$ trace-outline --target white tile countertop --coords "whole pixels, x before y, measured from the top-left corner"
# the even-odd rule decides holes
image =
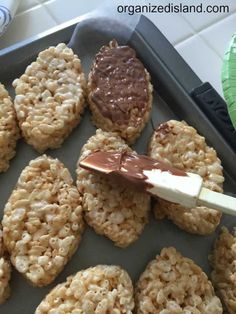
[[[164,34],[167,38],[175,47],[196,73],[203,81],[208,81],[222,94],[220,75],[224,51],[231,37],[236,31],[236,0],[203,0],[204,5],[229,5],[229,13],[145,13]],[[96,8],[103,1],[91,0],[22,0],[19,6],[16,16],[6,32],[0,39],[0,50],[20,41],[40,33],[62,23],[77,17]],[[171,1],[165,0],[140,1],[130,0],[131,4],[149,3],[156,4],[180,3],[180,0],[175,0]],[[201,1],[193,0],[182,1],[182,4],[202,3]],[[129,4],[129,0],[124,3]]]

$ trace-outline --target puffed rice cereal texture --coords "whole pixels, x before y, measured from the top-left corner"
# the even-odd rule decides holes
[[[73,183],[72,178],[67,168],[57,159],[53,159],[44,155],[31,161],[27,167],[23,170],[13,191],[5,207],[3,219],[2,223],[4,244],[10,255],[11,261],[15,268],[26,277],[29,282],[36,286],[45,286],[52,282],[55,278],[62,270],[77,248],[80,241],[84,226],[82,215],[81,197]]]
[[[185,171],[199,174],[203,179],[203,186],[214,191],[222,193],[222,187],[224,179],[221,163],[215,150],[207,145],[204,137],[200,136],[194,128],[190,126],[185,122],[171,120],[160,125],[155,131],[149,144],[149,150],[148,154],[153,158],[164,162],[172,166]],[[165,217],[172,220],[177,225],[181,228],[191,233],[206,235],[212,233],[220,223],[221,216],[220,212],[206,207],[200,206],[196,208],[188,209],[176,204],[160,199],[159,199],[154,208],[154,212],[157,219],[161,219]]]
[[[19,78],[13,81],[13,85],[16,95],[14,103],[19,123],[23,136],[28,144],[32,145],[37,151],[42,152],[49,148],[53,149],[61,146],[64,140],[79,123],[85,106],[85,100],[84,102],[86,84],[84,74],[81,67],[81,62],[77,55],[69,48],[65,44],[61,43],[55,47],[51,47],[39,53],[37,59],[27,67],[25,73]]]
[[[4,86],[4,85],[0,84],[0,172],[3,172],[7,170],[9,166],[9,162],[15,155],[15,150],[17,141],[20,136],[19,133],[19,129],[17,125],[16,116],[12,100]]]
[[[111,132],[106,132],[98,129],[95,135],[91,137],[83,147],[81,153],[78,163],[77,170],[77,186],[79,191],[83,197],[83,209],[85,213],[85,218],[88,224],[99,234],[104,235],[112,240],[118,247],[126,247],[135,241],[143,231],[144,227],[148,221],[148,217],[150,209],[150,197],[144,193],[140,193],[129,187],[109,180],[97,174],[93,174],[79,167],[79,161],[86,157],[91,153],[97,150],[106,151],[125,151],[132,152],[131,148],[116,134]]]
[[[212,253],[209,257],[210,263],[213,269],[211,276],[212,281],[217,293],[221,299],[228,313],[232,314],[236,313],[236,229],[231,234],[227,228],[223,227],[221,233],[219,237],[215,243],[214,248]]]
[[[4,303],[8,298],[10,295],[10,288],[9,283],[11,276],[11,267],[10,263],[7,258],[5,254],[5,250],[3,242],[3,237],[1,225],[0,226],[0,304]]]
[[[109,64],[109,70],[107,76],[99,76],[99,80],[105,82],[104,86],[107,85],[106,91],[101,89],[93,78],[94,71],[99,72],[100,63],[97,59],[100,54],[105,55],[102,59],[106,58],[109,59],[109,51],[118,47],[118,43],[114,40],[109,43],[109,46],[103,46],[100,51],[96,56],[89,75],[87,88],[88,92],[88,100],[92,115],[92,120],[95,125],[105,131],[109,131],[116,132],[130,144],[134,143],[141,133],[149,119],[153,100],[153,87],[150,81],[151,79],[150,75],[146,69],[143,66],[140,61],[136,59],[136,54],[133,50],[134,56],[132,57],[138,61],[143,69],[145,82],[146,80],[146,88],[139,93],[147,93],[147,100],[143,102],[143,108],[141,111],[138,107],[132,106],[132,103],[138,102],[140,101],[138,92],[132,94],[132,85],[137,87],[139,77],[137,79],[137,84],[134,80],[135,70],[136,64],[133,69],[131,59],[123,58],[123,62],[126,63],[126,67],[130,71],[120,73],[121,77],[116,78],[116,84],[111,89],[109,83],[109,78],[113,77],[114,80],[117,75],[117,64]],[[126,110],[129,114],[129,120],[123,119],[119,120],[117,116],[115,120],[105,116],[102,113],[93,97],[95,91],[99,92],[99,99],[108,93],[110,93],[110,100],[111,104],[107,103],[106,106],[112,112],[114,111],[113,106],[119,106],[119,104],[113,103],[114,99],[114,95],[110,91],[115,88],[120,98],[127,97],[127,106]],[[128,108],[130,104],[132,108]],[[107,51],[108,55],[106,55]]]
[[[155,259],[149,263],[146,269],[140,277],[135,290],[135,296],[136,314],[218,314],[223,313],[222,305],[219,299],[215,294],[211,283],[201,268],[194,263],[191,259],[184,257],[174,248],[163,248],[159,256],[158,254]]]
[[[133,288],[131,280],[127,272],[116,266],[99,265],[79,272],[76,275],[68,277],[66,282],[58,285],[50,292],[37,308],[35,314],[106,314],[131,314],[134,307],[133,292]]]

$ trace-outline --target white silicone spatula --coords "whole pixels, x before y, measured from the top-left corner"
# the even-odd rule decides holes
[[[155,170],[148,171],[143,171],[147,178],[146,182],[153,186],[147,189],[150,194],[155,195],[168,201],[182,205],[188,208],[193,208],[197,206],[205,206],[209,208],[215,209],[228,214],[236,215],[236,198],[227,195],[212,191],[208,189],[203,187],[203,180],[199,175],[191,173],[186,173],[188,176],[182,177],[174,175],[167,171],[163,172],[159,170]]]
[[[187,173],[171,167],[146,156],[127,153],[125,152],[104,152],[98,151],[91,154],[81,161],[79,165],[83,168],[103,175],[108,177],[112,180],[120,180],[140,189],[154,196],[159,197],[168,201],[182,205],[188,208],[193,208],[199,206],[205,206],[232,215],[236,215],[236,198],[212,191],[203,187],[203,180],[199,175],[191,173]]]

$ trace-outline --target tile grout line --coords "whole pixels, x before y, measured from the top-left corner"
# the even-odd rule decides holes
[[[200,32],[207,29],[213,25],[218,23],[223,20],[231,16],[236,13],[236,9],[233,10],[228,14],[217,19],[212,23],[208,23],[204,26],[202,26],[198,29],[195,28],[189,21],[186,17],[185,14],[181,13],[183,14],[179,13],[179,14],[188,24],[194,31],[196,31]]]
[[[21,11],[17,11],[19,10],[19,6],[18,8],[15,15],[16,16],[26,12],[29,10],[30,10],[38,6],[40,4],[33,4],[33,5],[28,6],[30,7],[26,7],[28,8]],[[36,2],[38,3],[38,1]]]
[[[194,32],[194,34],[186,35],[183,39],[177,40],[177,41],[173,43],[174,47],[178,46],[180,44],[184,43],[184,42],[189,40],[193,37],[197,35],[198,34]]]
[[[47,12],[53,20],[57,25],[60,25],[61,23],[51,11],[51,10],[48,9],[47,4],[49,1],[42,2],[39,0],[36,1],[40,2],[41,6],[43,6]]]
[[[25,10],[18,12],[17,11],[15,17],[20,16],[32,10],[33,9],[37,8],[41,6],[43,6],[37,1],[38,4],[34,5],[33,6],[28,8]]]
[[[206,45],[207,47],[208,45],[208,49],[209,48],[216,53],[219,58],[223,61],[223,59],[221,55],[214,47],[214,46],[209,43],[204,36],[203,37],[200,33],[198,34],[199,36]]]
[[[211,50],[222,60],[224,59],[222,57],[218,52],[200,33],[195,32],[194,35],[189,36],[182,41],[177,42],[174,46],[177,50],[178,47],[177,46],[183,43],[184,43],[194,37],[199,37],[206,45]]]
[[[216,20],[216,21],[211,24],[207,24],[206,26],[203,26],[198,29],[195,28],[183,14],[182,15],[180,14],[187,23],[192,29],[193,31],[198,32],[202,32],[204,29],[204,31],[216,24],[221,22],[221,21],[230,17],[234,14],[236,13],[236,9],[234,10],[229,14],[224,17],[221,18]]]
[[[220,58],[221,62],[223,62],[223,57],[218,52],[205,38],[201,33],[211,27],[212,27],[217,24],[228,18],[229,18],[234,14],[236,13],[236,10],[232,12],[233,13],[224,18],[216,21],[216,22],[212,24],[207,27],[203,28],[202,30],[198,31],[191,25],[187,19],[183,17],[186,22],[192,30],[194,34],[194,35],[189,36],[189,37],[175,45],[176,50],[177,49],[177,45],[182,43],[186,41],[191,39],[193,37],[198,36],[205,44],[210,50],[216,54],[216,56]],[[222,90],[222,87],[221,88]]]
[[[217,20],[213,23],[201,28],[198,30],[192,26],[190,22],[188,20],[183,14],[179,14],[179,16],[183,18],[184,20],[188,25],[193,33],[194,34],[187,35],[183,38],[171,44],[175,47],[189,40],[195,36],[199,36],[202,40],[209,48],[215,52],[220,59],[222,59],[222,57],[218,52],[200,33],[230,17],[234,14],[236,13],[236,10],[233,10],[230,14],[223,18],[221,18]],[[38,4],[32,6],[16,15],[17,16],[19,16],[33,9],[41,6],[45,8],[45,9],[49,15],[57,25],[61,24],[61,23],[51,11],[49,8],[48,10],[47,3],[51,2],[48,0],[49,1],[36,0]]]
[[[61,24],[61,22],[57,20],[53,14],[51,14],[50,10],[48,10],[47,6],[44,4],[49,2],[50,1],[45,2],[41,2],[41,0],[36,0],[37,4],[34,5],[16,14],[15,17],[20,16],[31,11],[31,10],[42,7],[46,10],[50,17],[56,24],[57,25]]]
[[[212,50],[216,52],[216,53],[220,58],[223,62],[223,56],[216,50],[214,46],[210,44],[211,43],[207,41],[205,37],[201,34],[201,33],[206,30],[202,30],[199,34],[200,38],[205,42],[207,46],[211,48]],[[236,14],[236,10],[231,14],[226,17],[227,18],[220,20],[222,21],[218,21],[218,22],[213,24],[212,26],[213,26],[223,21],[224,20],[228,19],[228,18],[232,17],[233,14]],[[225,48],[226,50],[226,47]]]
[[[185,18],[184,15],[181,15],[183,18],[193,31],[194,35],[192,35],[185,39],[176,43],[175,46],[179,45],[179,44],[183,43],[188,40],[195,36],[199,36],[208,47],[209,48],[215,53],[216,53],[218,57],[222,60],[222,57],[218,52],[201,34],[201,32],[205,31],[209,28],[212,27],[217,24],[228,18],[229,18],[236,13],[236,10],[234,10],[228,15],[224,18],[218,20],[214,23],[209,25],[206,27],[201,28],[198,30],[195,29],[188,20],[188,19]]]

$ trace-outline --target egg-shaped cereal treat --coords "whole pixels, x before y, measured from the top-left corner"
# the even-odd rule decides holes
[[[17,125],[16,116],[12,100],[4,86],[4,85],[0,84],[0,173],[6,171],[9,166],[9,162],[15,155],[15,150],[17,141],[19,137],[19,129]]]
[[[210,263],[213,269],[211,276],[212,281],[216,291],[220,298],[228,313],[232,314],[236,313],[236,266],[236,230],[233,230],[231,234],[226,227],[223,227],[220,235],[218,239],[216,240],[213,251],[209,257]]]
[[[132,187],[115,181],[112,181],[98,174],[94,174],[80,167],[79,162],[93,152],[98,150],[107,152],[111,151],[115,151],[119,152],[123,151],[132,152],[131,148],[115,133],[103,131],[98,129],[95,135],[91,137],[83,147],[81,153],[78,163],[77,170],[77,185],[79,192],[83,197],[83,209],[85,213],[86,222],[99,234],[104,235],[113,241],[118,247],[126,247],[135,241],[142,232],[147,222],[150,208],[150,197],[147,195],[136,190]]]
[[[223,313],[222,305],[219,299],[215,294],[214,290],[211,283],[201,268],[194,263],[190,258],[183,257],[175,248],[171,247],[162,249],[161,253],[153,260],[149,263],[145,270],[141,275],[137,283],[135,291],[135,298],[136,314],[207,314],[219,314]]]
[[[0,305],[6,301],[9,298],[10,294],[10,287],[9,283],[11,276],[11,267],[10,263],[7,258],[5,252],[5,250],[3,242],[3,235],[1,227],[1,224],[0,227]]]
[[[141,62],[136,56],[136,52],[129,46],[119,46],[117,42],[114,40],[107,45],[102,47],[95,57],[88,79],[88,100],[92,115],[92,120],[97,127],[107,131],[118,132],[120,136],[129,143],[133,143],[139,136],[146,124],[149,118],[152,106],[152,94],[153,88],[150,82],[150,76]]]
[[[81,67],[81,62],[77,55],[69,48],[65,44],[61,43],[55,47],[51,47],[39,53],[38,58],[27,67],[24,74],[19,78],[14,80],[13,85],[16,95],[14,103],[20,128],[23,136],[27,143],[33,146],[37,151],[42,152],[50,148],[52,149],[60,147],[63,142],[75,127],[79,124],[85,105],[85,92],[86,86],[85,77]]]
[[[11,262],[18,271],[34,286],[44,286],[50,284],[62,270],[77,248],[79,244],[84,227],[82,213],[81,198],[68,170],[58,159],[53,159],[44,155],[31,161],[27,167],[21,173],[15,188],[11,194],[9,200],[5,206],[3,219],[2,223],[3,227],[3,238],[5,246],[10,255]]]
[[[79,272],[73,276],[68,277],[66,281],[56,286],[44,299],[37,308],[35,314],[47,314],[51,313],[64,314],[87,314],[91,313],[98,314],[132,314],[134,306],[133,293],[133,286],[130,278],[126,271],[117,266],[98,265]]]
[[[207,145],[204,137],[199,135],[195,129],[184,122],[170,120],[160,125],[154,132],[150,141],[148,155],[153,158],[166,163],[181,170],[198,174],[203,178],[203,186],[211,190],[222,193],[222,188],[224,179],[222,166],[215,150]],[[157,219],[166,217],[171,220],[182,229],[188,232],[202,235],[206,235],[212,233],[220,223],[221,214],[219,211],[202,206],[194,208],[186,208],[180,205],[169,202],[162,199],[159,199],[154,208],[154,212]]]

